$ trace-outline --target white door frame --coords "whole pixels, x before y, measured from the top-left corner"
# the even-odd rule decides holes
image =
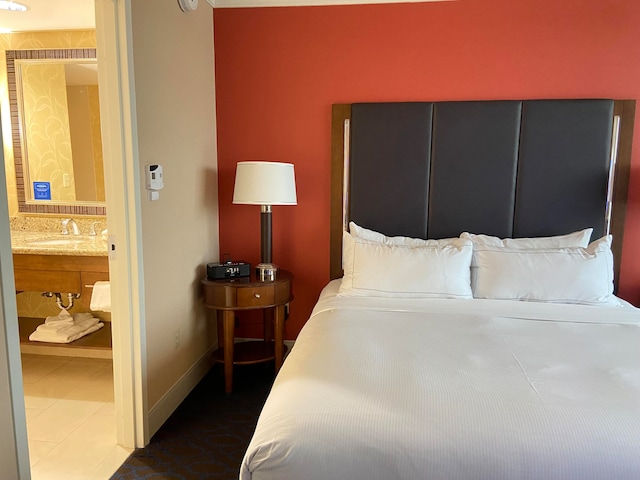
[[[8,384],[7,391],[0,394],[0,427],[2,434],[0,441],[0,472],[8,478],[16,478],[22,480],[30,480],[30,467],[26,423],[26,417],[23,386],[17,311],[15,292],[15,283],[11,243],[6,180],[6,174],[4,166],[4,152],[0,135],[0,162],[2,166],[0,170],[0,335],[0,385]]]
[[[137,130],[132,53],[131,15],[130,0],[95,0],[98,69],[105,172],[105,182],[110,255],[109,263],[112,301],[112,320],[114,387],[118,444],[129,448],[142,447],[149,443],[146,365],[146,346],[141,227],[140,177],[137,144]]]

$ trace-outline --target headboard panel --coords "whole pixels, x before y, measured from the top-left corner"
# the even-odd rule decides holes
[[[509,101],[488,102],[445,102],[435,104],[429,204],[428,238],[456,237],[463,231],[481,232],[502,237],[512,235],[517,169],[518,136],[522,107],[521,102]]]
[[[635,102],[606,100],[518,100],[512,101],[428,102],[334,105],[332,133],[332,183],[331,278],[341,277],[341,241],[343,226],[343,164],[346,151],[349,165],[347,218],[365,227],[391,235],[431,238],[458,236],[463,230],[503,237],[548,236],[593,226],[595,239],[606,231],[605,213],[614,108],[622,120],[613,217],[614,255],[619,266],[626,202]],[[350,135],[344,135],[343,122],[349,120]]]
[[[350,162],[350,217],[377,231],[384,231],[391,235],[400,235],[427,238],[427,219],[433,107],[433,103],[379,103],[375,104],[357,104],[352,107]],[[406,205],[413,205],[407,210]]]
[[[606,229],[605,210],[610,159],[614,101],[610,100],[554,100],[552,101],[524,101],[523,109],[517,196],[513,237],[528,237],[562,234],[588,227],[594,227],[593,239],[601,237]]]

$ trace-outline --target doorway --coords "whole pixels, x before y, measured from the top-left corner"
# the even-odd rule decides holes
[[[100,101],[104,106],[103,137],[110,139],[105,142],[105,181],[107,193],[107,207],[115,219],[108,222],[109,244],[115,252],[116,238],[118,238],[118,256],[110,255],[110,270],[112,283],[118,283],[112,290],[113,305],[112,315],[118,319],[113,330],[113,387],[114,391],[113,416],[118,443],[129,448],[145,445],[146,439],[146,408],[144,400],[145,387],[143,374],[144,358],[140,329],[135,330],[131,325],[140,324],[140,302],[136,302],[140,285],[140,277],[135,262],[136,240],[130,233],[130,227],[138,212],[129,206],[124,185],[131,184],[128,180],[129,171],[124,164],[125,145],[132,134],[123,127],[125,117],[121,91],[128,79],[123,74],[120,46],[124,11],[110,0],[95,0],[96,30],[98,49],[104,49],[105,55],[97,61],[101,86]],[[13,282],[8,280],[8,272],[12,271],[11,248],[4,242],[0,247],[0,262],[3,272],[2,285],[4,332],[8,338],[5,358],[8,362],[11,401],[9,405],[0,400],[0,406],[8,408],[9,418],[13,418],[11,431],[15,434],[7,440],[13,442],[15,455],[12,464],[20,474],[19,478],[28,478],[29,467],[26,452],[26,437],[24,408],[21,404],[22,378],[18,345],[17,325],[10,325],[17,320]],[[7,216],[0,218],[0,231],[5,232],[4,239],[8,239],[9,223]],[[6,184],[0,188],[0,206],[6,211]],[[99,365],[94,374],[111,369],[109,365]],[[68,361],[67,368],[78,369]]]

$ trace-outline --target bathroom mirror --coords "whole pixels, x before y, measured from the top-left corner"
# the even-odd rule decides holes
[[[19,212],[85,215],[105,215],[104,174],[98,93],[96,49],[53,49],[49,50],[7,50],[7,74]]]

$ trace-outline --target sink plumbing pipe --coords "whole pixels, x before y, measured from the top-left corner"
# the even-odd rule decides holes
[[[68,293],[67,295],[68,301],[68,305],[63,305],[61,293],[57,292],[42,292],[42,296],[49,298],[56,296],[56,302],[57,306],[61,309],[68,309],[73,308],[74,300],[80,297],[80,294],[76,293]]]

